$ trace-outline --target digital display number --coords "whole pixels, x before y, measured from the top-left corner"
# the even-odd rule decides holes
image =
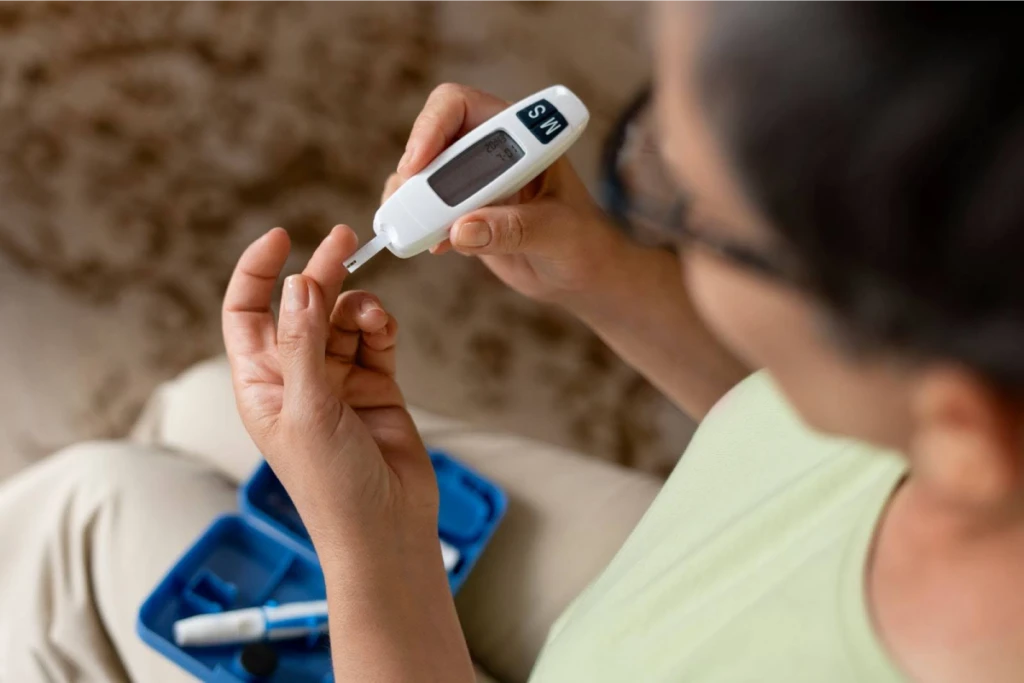
[[[462,152],[430,176],[427,181],[432,190],[448,205],[454,207],[460,204],[515,165],[524,155],[522,148],[503,130],[496,130],[478,141]]]

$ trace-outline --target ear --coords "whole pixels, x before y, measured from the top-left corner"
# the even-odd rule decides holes
[[[949,503],[997,511],[1005,505],[1016,501],[1018,492],[1024,491],[1021,440],[1021,413],[1019,405],[978,375],[963,369],[944,366],[925,369],[912,390],[913,433],[909,453],[914,475],[927,491]]]

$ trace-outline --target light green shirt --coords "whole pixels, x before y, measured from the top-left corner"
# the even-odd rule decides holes
[[[873,632],[865,600],[864,570],[877,520],[906,466],[897,456],[853,442],[817,436],[800,423],[765,372],[749,378],[720,401],[704,421],[666,485],[626,543],[601,576],[582,593],[554,627],[531,678],[531,683],[602,682],[653,683],[666,682],[905,683]]]

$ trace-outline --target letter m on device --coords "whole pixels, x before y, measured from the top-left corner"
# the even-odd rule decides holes
[[[541,143],[546,144],[552,140],[561,132],[567,128],[567,121],[557,110],[552,112],[549,116],[545,118],[531,131],[534,135]]]

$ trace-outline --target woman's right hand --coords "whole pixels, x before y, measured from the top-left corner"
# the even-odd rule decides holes
[[[451,228],[449,240],[432,250],[438,252],[451,248],[466,255],[478,256],[504,282],[522,294],[541,301],[561,304],[570,309],[598,289],[598,281],[623,247],[626,239],[608,223],[567,159],[563,157],[506,202],[476,210],[459,219]],[[433,91],[415,122],[397,173],[389,178],[384,193],[385,200],[406,180],[420,171],[458,138],[509,106],[504,100],[462,85],[444,84]]]

